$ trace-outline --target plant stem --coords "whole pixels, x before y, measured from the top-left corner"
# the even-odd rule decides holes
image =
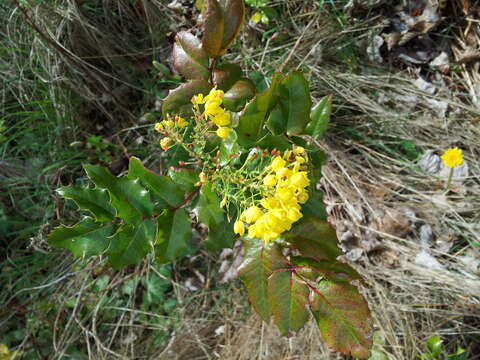
[[[448,191],[451,185],[453,177],[454,172],[454,168],[453,166],[450,170],[449,176],[448,178],[446,187],[445,192],[449,192]]]

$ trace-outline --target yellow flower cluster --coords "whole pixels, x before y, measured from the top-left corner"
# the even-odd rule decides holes
[[[443,162],[447,167],[451,168],[462,165],[463,164],[463,160],[462,151],[458,148],[449,148],[440,158],[444,161]]]
[[[156,123],[154,127],[156,131],[164,134],[168,134],[169,130],[173,130],[175,127],[181,129],[185,128],[189,123],[179,115],[175,116],[175,121],[171,120],[167,115],[167,119]],[[160,145],[163,150],[166,151],[168,150],[173,142],[173,139],[167,136],[160,140]]]
[[[310,183],[308,176],[308,172],[303,169],[304,165],[308,159],[306,152],[303,147],[298,147],[291,151],[285,152],[284,157],[276,156],[272,161],[269,167],[269,172],[263,179],[263,184],[268,188],[260,202],[259,206],[254,205],[242,212],[240,219],[235,222],[234,227],[234,231],[242,237],[245,232],[245,225],[249,223],[248,232],[248,237],[262,238],[265,243],[275,240],[284,232],[290,230],[293,223],[297,221],[302,217],[301,208],[301,204],[305,203],[308,199],[308,192],[306,188]]]
[[[191,101],[198,110],[198,104],[204,104],[204,110],[203,114],[206,119],[212,121],[217,127],[216,133],[220,138],[225,139],[230,135],[231,128],[227,126],[231,124],[231,116],[225,109],[221,107],[222,101],[223,103],[224,91],[213,88],[208,95],[204,97],[202,93],[194,96]]]

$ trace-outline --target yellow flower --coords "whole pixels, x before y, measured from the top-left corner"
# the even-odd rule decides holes
[[[224,96],[224,92],[221,90],[217,90],[216,87],[214,87],[205,98],[207,100],[205,101],[219,100],[221,104]]]
[[[205,104],[204,116],[208,119],[212,118],[210,117],[214,117],[218,114],[224,110],[219,106],[221,105],[221,101],[207,101]]]
[[[231,129],[232,128],[226,127],[219,127],[216,131],[217,136],[218,136],[223,139],[227,139],[230,133]]]
[[[441,157],[443,161],[443,162],[447,167],[451,168],[462,165],[463,164],[463,160],[462,151],[458,148],[449,148]]]
[[[261,21],[262,19],[263,14],[260,12],[256,12],[251,16],[250,20],[255,23],[257,23]]]
[[[156,130],[154,131],[161,132],[164,130],[164,126],[159,122],[158,121],[155,125],[154,129]]]
[[[237,220],[234,224],[234,231],[235,233],[241,235],[239,236],[243,236],[245,232],[245,227],[243,222]]]
[[[259,208],[256,206],[251,206],[243,212],[241,218],[243,217],[247,223],[252,223],[257,221],[263,214],[263,213],[260,208]]]
[[[176,126],[180,128],[185,128],[188,124],[188,122],[183,118],[179,116],[176,116],[175,121],[176,119]]]
[[[231,121],[230,120],[231,118],[230,113],[220,108],[220,109],[224,111],[221,111],[212,118],[212,122],[213,122],[218,126],[224,126],[229,125]]]
[[[192,97],[191,102],[195,105],[204,104],[206,100],[205,99],[203,95],[204,94],[199,94]]]
[[[165,120],[162,122],[164,126],[168,127],[172,127],[174,126],[174,122],[172,120],[168,119],[169,120]]]
[[[275,176],[270,174],[271,175],[268,175],[264,178],[263,182],[266,186],[270,187],[274,187],[276,183],[276,178]]]
[[[172,139],[168,137],[167,137],[160,139],[160,145],[163,150],[166,151],[169,149],[172,142]]]
[[[305,149],[303,147],[299,146],[297,147],[292,151],[296,154],[299,155],[300,155],[304,153],[305,153]]]
[[[290,181],[291,186],[302,188],[308,186],[310,182],[308,178],[307,172],[303,171],[302,171],[295,173],[291,176]]]
[[[286,164],[286,162],[282,157],[278,156],[276,157],[275,157],[271,164],[271,168],[275,171],[277,171],[284,167]]]

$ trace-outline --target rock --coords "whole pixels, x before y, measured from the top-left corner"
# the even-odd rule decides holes
[[[445,270],[445,267],[441,264],[440,264],[436,258],[426,251],[422,250],[416,255],[415,260],[415,264],[434,270]]]

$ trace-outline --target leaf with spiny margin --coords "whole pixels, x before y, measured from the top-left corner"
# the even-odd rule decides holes
[[[195,188],[195,184],[199,181],[199,171],[191,169],[183,168],[177,168],[169,167],[168,174],[172,180],[186,192],[189,193],[193,192]]]
[[[305,271],[313,273],[316,277],[321,276],[328,279],[344,279],[349,281],[362,279],[361,275],[353,268],[349,265],[338,260],[315,260],[311,258],[299,256],[295,256],[297,257],[292,257],[292,261],[295,265],[300,266],[305,268]]]
[[[268,278],[268,300],[274,317],[274,321],[283,336],[289,336],[294,332],[299,331],[307,321],[309,317],[309,313],[307,307],[310,290],[305,282],[297,277],[294,271],[286,269],[283,271],[276,271]]]
[[[301,71],[294,71],[285,77],[282,81],[279,87],[279,101],[280,107],[285,118],[287,131],[287,135],[301,135],[310,120],[310,113],[312,105],[308,82]]]
[[[213,82],[217,88],[221,90],[226,91],[232,87],[242,76],[242,70],[240,66],[236,64],[230,63],[226,63],[220,65],[215,68],[213,75]]]
[[[306,128],[306,133],[310,135],[315,139],[319,139],[323,137],[327,129],[332,109],[332,96],[330,95],[322,98],[312,109],[310,113],[310,121]]]
[[[218,197],[212,189],[211,183],[207,182],[202,185],[202,186],[197,203],[193,210],[199,221],[205,224],[209,228],[219,224],[224,220],[224,212],[220,206],[220,201]]]
[[[107,223],[98,223],[89,217],[85,217],[82,221],[75,225],[70,227],[62,225],[52,230],[52,231],[48,236],[48,241],[54,248],[64,248],[68,249],[77,257],[88,257],[101,255],[108,247],[110,242],[110,236],[114,233],[115,225]]]
[[[327,214],[325,206],[323,200],[323,194],[315,188],[317,182],[315,178],[314,179],[310,171],[311,184],[308,189],[309,193],[309,198],[306,203],[302,205],[302,213],[304,217],[313,217],[323,221],[327,221]]]
[[[223,11],[217,0],[205,0],[204,25],[203,23],[204,32],[202,40],[202,45],[204,50],[210,57],[215,58],[222,54],[221,48],[224,35],[224,18]]]
[[[285,117],[280,106],[277,105],[270,113],[266,125],[268,129],[274,135],[281,135],[285,133],[287,128],[287,122]]]
[[[314,316],[318,323],[322,336],[330,347],[345,354],[351,354],[354,358],[368,359],[370,355],[370,351],[372,344],[370,317],[370,311],[367,303],[359,292],[357,288],[346,281],[339,280],[335,281],[325,280],[321,280],[316,287],[311,305],[311,309]]]
[[[138,158],[131,157],[129,161],[128,178],[133,179],[138,178],[147,189],[156,194],[170,205],[174,207],[180,206],[184,200],[184,192],[178,185],[174,183],[172,179],[167,176],[159,175],[150,170],[146,169]]]
[[[175,42],[172,53],[173,63],[174,68],[183,76],[187,79],[203,79],[208,80],[210,76],[208,60],[208,56],[203,49],[200,40],[189,32],[181,31],[176,36]]]
[[[273,271],[280,269],[285,268],[288,264],[285,258],[282,254],[281,249],[278,244],[274,243],[263,244],[264,242],[255,238],[244,238],[243,240],[245,255],[242,263],[239,268],[238,273],[244,284],[250,301],[255,310],[264,321],[268,322],[272,314],[268,300],[268,278],[272,275]]]
[[[304,217],[284,236],[285,240],[289,242],[293,248],[298,249],[302,256],[309,257],[318,260],[336,260],[336,258],[342,254],[341,250],[338,247],[338,241],[335,229],[325,220],[318,219],[314,217]]]
[[[193,113],[191,100],[194,95],[201,94],[208,94],[212,87],[212,86],[208,81],[201,79],[197,79],[181,85],[170,91],[168,95],[164,100],[162,107],[162,116],[165,117],[169,114],[189,115],[189,114]]]
[[[77,205],[81,209],[87,210],[92,213],[97,221],[102,222],[107,222],[112,220],[115,216],[115,209],[109,203],[109,197],[108,192],[104,189],[94,189],[86,187],[81,187],[72,185],[70,186],[57,189],[57,193],[63,197],[73,200]]]
[[[244,108],[245,104],[249,101],[255,96],[256,90],[254,83],[250,79],[243,78],[238,81],[224,94],[223,103],[224,107],[228,110],[235,112],[237,112]]]
[[[239,118],[239,123],[236,130],[238,134],[240,145],[248,147],[254,144],[258,140],[266,118],[269,113],[277,103],[278,97],[278,87],[283,77],[279,72],[273,75],[271,86],[266,91],[260,94],[256,95],[252,101],[246,105],[242,113]]]
[[[233,221],[229,222],[224,215],[222,222],[210,226],[208,235],[205,242],[205,246],[210,250],[214,251],[232,247],[234,243],[236,236],[233,230]]]
[[[221,4],[224,16],[225,21],[224,26],[224,32],[221,47],[224,53],[233,41],[238,34],[243,24],[245,12],[245,6],[243,0],[224,0],[219,4]]]
[[[174,212],[170,211],[167,211],[157,218],[157,232],[155,249],[157,262],[166,263],[173,261],[179,257],[185,255],[189,248],[188,243],[192,232],[190,219],[185,209],[181,208]]]
[[[109,261],[113,268],[117,270],[129,265],[138,264],[148,253],[153,247],[155,239],[155,223],[153,219],[149,218],[150,219],[144,219],[138,223],[134,224],[123,224],[118,230],[111,240],[111,244],[107,252],[109,256]]]
[[[85,165],[85,169],[89,178],[97,187],[107,189],[110,195],[111,203],[117,211],[117,216],[123,219],[125,222],[134,223],[138,221],[143,217],[152,217],[154,205],[147,190],[140,185],[138,180],[133,180],[125,178],[118,178],[112,175],[106,168],[96,165]]]

